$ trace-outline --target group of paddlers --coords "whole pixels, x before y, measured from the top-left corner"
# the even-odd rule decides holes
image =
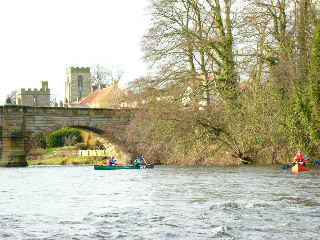
[[[294,160],[292,163],[293,165],[297,164],[301,166],[305,166],[307,161],[310,159],[306,156],[302,154],[300,150],[298,150],[294,158]],[[148,165],[148,164],[145,160],[143,155],[138,155],[140,156],[137,156],[134,162],[134,164],[135,166]],[[113,156],[108,160],[107,165],[112,166],[120,165],[117,162],[116,158]]]
[[[134,162],[134,165],[137,166],[148,165],[146,161],[145,160],[143,155],[138,155],[140,156],[137,156]],[[107,165],[110,166],[115,166],[120,165],[117,162],[116,158],[113,156],[108,160]]]

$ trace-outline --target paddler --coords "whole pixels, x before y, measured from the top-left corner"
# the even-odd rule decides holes
[[[310,159],[306,156],[300,153],[302,152],[299,150],[298,150],[293,162],[293,164],[297,164],[301,166],[305,166],[307,164],[305,164],[307,160],[308,160]]]
[[[136,166],[140,167],[142,164],[141,159],[138,155],[135,160],[135,166]]]
[[[109,166],[113,166],[118,164],[117,163],[116,160],[114,156],[112,156],[112,157],[109,161]]]

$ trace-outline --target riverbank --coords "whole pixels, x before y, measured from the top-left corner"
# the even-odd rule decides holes
[[[78,153],[78,149],[76,147],[70,146],[67,146],[58,148],[40,149],[35,149],[30,152],[27,157],[28,166],[29,165],[84,165],[93,164],[101,161],[101,158],[98,159],[94,157],[79,157],[77,153]]]
[[[82,165],[105,164],[107,160],[102,157],[80,157],[78,154],[79,149],[75,146],[67,146],[63,147],[44,149],[34,149],[30,151],[27,157],[28,165]],[[232,156],[232,153],[225,151],[221,151],[214,152],[208,152],[202,155],[197,154],[191,155],[182,159],[167,159],[159,164],[165,165],[186,166],[238,166],[243,165],[243,161]],[[272,161],[272,156],[264,156],[264,158],[259,161],[256,161],[252,164],[257,166],[268,165],[285,165],[290,162],[288,159],[289,154],[285,154],[281,157],[282,161],[278,159]],[[268,161],[265,159],[270,159]]]

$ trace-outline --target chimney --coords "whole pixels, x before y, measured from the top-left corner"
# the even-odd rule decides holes
[[[100,82],[99,87],[100,90],[106,88],[106,84],[101,83]]]
[[[115,86],[112,86],[116,89],[120,88],[119,87],[118,84],[119,86],[119,80],[115,80],[113,85]]]
[[[96,91],[97,90],[97,86],[91,86],[91,89],[92,93]]]

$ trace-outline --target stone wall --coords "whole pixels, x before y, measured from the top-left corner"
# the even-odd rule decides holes
[[[3,108],[0,108],[0,162],[2,158],[2,119],[3,113],[2,115],[3,111]]]
[[[132,114],[135,110],[129,109],[104,109],[74,108],[32,107],[12,105],[7,105],[2,108],[1,116],[2,138],[2,160],[0,160],[0,166],[22,166],[26,164],[25,155],[31,147],[32,141],[38,134],[42,134],[46,135],[55,130],[67,127],[73,127],[87,129],[97,133],[102,137],[119,146],[124,151],[126,151],[126,146],[121,145],[125,136],[125,130],[130,121]]]
[[[24,135],[23,112],[23,108],[16,106],[12,107],[8,106],[4,106],[2,116],[2,158],[0,164],[0,166],[14,166],[12,167],[21,166],[26,166],[27,164],[25,160],[26,154],[24,150],[25,142]]]
[[[65,96],[66,100],[68,103],[77,102],[85,98],[91,94],[91,79],[90,68],[88,67],[79,68],[77,67],[68,67],[67,70],[65,86]],[[79,83],[79,79],[82,79],[82,85],[80,89]]]
[[[0,162],[2,158],[2,137],[0,139]],[[2,136],[2,131],[2,127],[0,127],[0,136]]]
[[[46,81],[42,81],[41,83],[41,87],[38,91],[38,89],[30,89],[32,88],[27,89],[23,88],[19,89],[17,93],[16,94],[16,104],[18,105],[31,106],[50,106],[50,90],[48,87],[48,82]]]
[[[2,137],[2,108],[0,111],[0,162],[2,158],[2,144],[3,146],[2,140],[3,142]]]

